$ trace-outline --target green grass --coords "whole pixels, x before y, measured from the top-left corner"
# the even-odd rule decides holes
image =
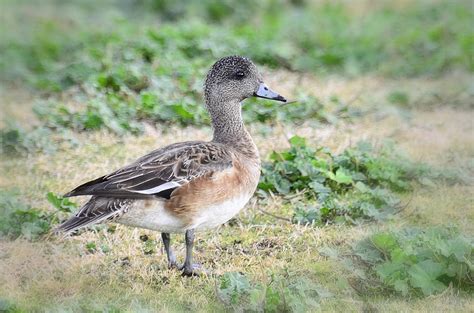
[[[469,26],[473,16],[469,1],[446,2],[442,1],[406,3],[398,6],[385,1],[373,6],[363,1],[358,5],[319,1],[296,2],[284,1],[271,1],[231,3],[211,1],[191,1],[186,5],[173,2],[149,1],[149,6],[118,1],[98,4],[103,12],[99,19],[96,12],[91,16],[97,18],[91,23],[87,14],[94,5],[90,2],[62,4],[53,1],[46,4],[56,16],[39,17],[21,27],[27,36],[19,38],[9,33],[2,47],[6,54],[1,68],[8,73],[22,75],[29,72],[39,88],[59,90],[93,78],[105,81],[111,77],[118,79],[127,73],[127,87],[138,88],[146,86],[147,82],[142,79],[154,72],[166,74],[177,69],[187,69],[184,80],[196,70],[203,70],[215,58],[228,54],[245,54],[264,65],[318,73],[341,71],[351,74],[371,72],[400,76],[441,73],[452,68],[462,68],[472,71],[473,33]],[[4,5],[12,14],[20,16],[32,8],[25,2],[17,5],[7,1]],[[175,18],[170,18],[169,13],[179,8]],[[112,10],[116,16],[106,15]],[[156,64],[151,69],[147,64]]]
[[[407,3],[399,7],[384,1],[374,7],[365,2],[355,5],[322,1],[273,1],[228,3],[210,0],[185,2],[147,1],[140,4],[126,1],[112,1],[99,4],[92,16],[88,14],[95,5],[90,1],[65,3],[47,1],[44,9],[30,17],[35,2],[4,2],[3,7],[9,14],[3,17],[15,32],[6,33],[0,47],[4,55],[0,64],[3,80],[11,83],[22,81],[41,92],[46,99],[35,106],[35,112],[42,125],[50,129],[66,128],[76,131],[92,131],[104,128],[119,134],[143,132],[144,124],[165,123],[187,125],[206,125],[208,117],[202,105],[201,86],[205,72],[212,62],[225,55],[242,54],[267,67],[324,75],[338,73],[353,76],[369,73],[392,77],[408,77],[422,75],[437,75],[454,70],[473,71],[473,32],[469,26],[474,17],[468,1],[445,2],[441,1]],[[256,106],[253,100],[245,108],[248,122],[295,122],[311,119],[334,122],[339,115],[356,115],[360,113],[348,111],[348,105],[337,101],[327,103],[311,96],[304,90],[295,90],[297,105],[281,108],[272,101]],[[409,99],[393,92],[387,99],[393,103],[406,105]],[[13,17],[28,20],[21,25]]]
[[[379,232],[358,243],[354,249],[356,254],[363,259],[370,270],[374,271],[380,280],[391,289],[405,296],[410,293],[427,296],[445,291],[449,286],[472,293],[474,279],[473,274],[474,242],[460,233],[455,228],[444,228],[412,229],[404,229],[394,232]]]
[[[291,149],[280,151],[273,151],[268,162],[263,165],[261,180],[259,184],[258,194],[263,198],[268,198],[268,192],[292,199],[287,204],[296,207],[292,220],[297,223],[324,225],[331,223],[344,223],[355,224],[365,220],[382,220],[392,217],[400,208],[400,200],[397,194],[412,190],[413,182],[433,185],[432,179],[441,179],[442,175],[436,175],[434,170],[422,164],[416,164],[396,151],[395,147],[387,144],[377,149],[368,142],[359,142],[356,146],[348,148],[338,155],[334,155],[330,150],[324,147],[315,148],[308,145],[303,137],[295,136],[289,139]],[[300,197],[295,199],[295,193]]]
[[[0,33],[0,69],[3,127],[0,136],[0,311],[15,312],[45,311],[182,312],[235,311],[298,312],[304,311],[463,312],[472,308],[473,173],[472,112],[473,33],[471,25],[473,14],[470,1],[245,1],[89,1],[6,1],[0,3],[1,21],[10,31]],[[86,199],[78,198],[73,202],[57,197],[79,184],[117,169],[155,148],[179,141],[210,139],[209,119],[202,105],[202,82],[208,66],[222,55],[243,54],[257,61],[269,86],[298,102],[284,107],[270,101],[250,100],[244,103],[244,116],[265,164],[259,190],[243,212],[221,228],[196,235],[195,256],[213,275],[188,280],[168,268],[158,233],[116,225],[98,226],[67,238],[48,235],[49,229],[72,214]],[[184,255],[183,236],[173,236],[173,245],[180,261]],[[393,145],[384,147],[387,137]]]
[[[384,311],[411,310],[426,310],[442,307],[447,311],[464,311],[471,303],[468,290],[454,286],[439,291],[436,298],[423,298],[422,292],[416,287],[410,287],[410,297],[397,294],[387,282],[377,276],[376,265],[393,262],[390,256],[382,257],[372,266],[358,260],[347,262],[347,256],[354,255],[353,247],[378,233],[397,236],[409,224],[424,230],[431,228],[434,216],[450,216],[450,222],[463,227],[461,237],[472,238],[472,228],[462,223],[471,217],[460,214],[459,209],[468,204],[469,185],[462,196],[454,187],[447,187],[445,180],[436,180],[437,187],[416,186],[407,207],[390,221],[367,223],[358,226],[336,225],[306,225],[289,223],[259,212],[258,208],[277,216],[291,216],[291,209],[279,197],[267,199],[267,203],[253,204],[234,221],[214,232],[199,234],[196,246],[196,258],[217,276],[183,280],[177,272],[166,270],[166,262],[157,234],[146,230],[135,230],[121,226],[109,228],[101,227],[64,240],[53,237],[47,240],[28,242],[20,238],[14,241],[2,240],[2,251],[7,251],[8,257],[0,260],[1,268],[9,270],[0,272],[1,282],[7,286],[1,296],[12,307],[27,311],[41,308],[83,310],[111,310],[126,311],[147,310],[196,311],[266,308],[270,311],[286,309],[292,311],[300,309],[330,311],[361,310],[365,307],[385,307]],[[47,190],[65,192],[75,184],[102,174],[129,161],[155,146],[178,140],[175,133],[161,135],[156,144],[157,137],[146,135],[141,139],[131,136],[121,137],[105,134],[85,138],[88,144],[78,146],[73,152],[61,150],[54,154],[38,154],[27,167],[23,158],[3,159],[1,163],[10,185],[25,186],[35,177],[34,188],[22,191],[20,201],[26,204],[33,203],[44,212],[57,212],[45,196]],[[424,249],[436,242],[425,236],[422,242],[416,238],[402,238],[401,244]],[[265,154],[278,150],[287,140],[280,134],[271,147],[261,150]],[[428,213],[438,205],[439,188],[443,188],[443,200],[448,204],[441,207],[443,212]],[[182,259],[183,253],[183,239],[174,235],[173,244]],[[207,136],[202,130],[190,129],[185,136]],[[330,257],[324,247],[332,247],[339,256],[335,258]],[[265,147],[266,138],[256,135],[257,146]],[[237,275],[237,282],[225,283],[228,275]],[[19,272],[27,280],[20,280],[13,274]],[[308,144],[313,145],[317,139],[309,136]],[[415,137],[409,144],[416,147],[418,143]],[[19,259],[31,260],[26,267]],[[120,148],[123,144],[129,148],[128,152]],[[437,228],[445,229],[443,221]],[[377,129],[387,122],[381,121]],[[423,253],[417,258],[425,258]]]

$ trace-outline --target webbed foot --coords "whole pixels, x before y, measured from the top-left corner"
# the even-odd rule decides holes
[[[200,276],[207,275],[210,273],[204,269],[203,268],[201,264],[197,263],[193,263],[193,264],[186,266],[186,264],[185,264],[177,268],[182,271],[182,276],[190,277],[195,276],[199,277]]]

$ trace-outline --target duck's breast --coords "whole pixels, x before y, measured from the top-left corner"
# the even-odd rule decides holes
[[[251,197],[251,194],[245,194],[227,200],[223,202],[214,204],[203,208],[193,219],[191,227],[199,230],[203,230],[213,228],[225,223],[240,212],[244,207]]]
[[[242,209],[252,196],[258,183],[260,171],[258,162],[244,162],[237,158],[233,163],[233,167],[223,171],[207,175],[193,181],[175,190],[172,195],[170,200],[165,203],[165,207],[171,211],[177,216],[187,220],[189,228],[204,229],[215,227],[226,222],[234,216]]]

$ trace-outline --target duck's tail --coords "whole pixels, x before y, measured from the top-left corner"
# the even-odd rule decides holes
[[[115,219],[116,218],[127,212],[133,202],[131,199],[116,199],[100,197],[92,197],[79,211],[76,215],[67,220],[54,229],[53,232],[57,234],[63,234],[65,235],[73,232],[79,229]]]

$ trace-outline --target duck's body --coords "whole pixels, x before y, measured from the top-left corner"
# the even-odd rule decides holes
[[[169,233],[186,232],[187,253],[184,268],[184,274],[194,274],[191,254],[194,230],[203,230],[213,228],[226,222],[238,213],[252,196],[258,183],[260,172],[260,160],[258,151],[242,121],[240,102],[244,99],[254,95],[284,101],[285,99],[268,89],[262,82],[254,65],[247,59],[240,57],[228,57],[217,61],[207,76],[205,92],[207,108],[211,116],[214,133],[213,141],[206,142],[192,141],[173,144],[149,153],[131,164],[110,174],[84,184],[65,195],[68,196],[91,195],[92,197],[76,215],[58,227],[59,231],[70,232],[82,227],[106,221],[112,221],[123,224],[162,232],[162,236],[171,267],[177,264],[169,246]]]
[[[202,230],[210,229],[225,223],[237,214],[244,206],[252,196],[257,186],[260,174],[260,162],[257,152],[251,157],[245,155],[229,146],[225,158],[227,162],[219,162],[215,166],[219,170],[208,172],[199,177],[176,188],[171,194],[169,199],[154,199],[136,200],[129,206],[133,208],[116,220],[118,223],[162,232],[173,233],[184,232],[189,229]],[[194,144],[202,149],[217,148],[227,148],[210,142],[203,142]]]

